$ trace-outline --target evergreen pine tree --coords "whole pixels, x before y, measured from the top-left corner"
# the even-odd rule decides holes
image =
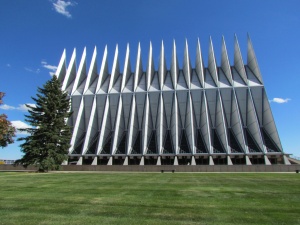
[[[28,132],[30,135],[17,139],[24,142],[20,146],[24,156],[16,162],[24,166],[33,165],[37,166],[40,171],[57,170],[63,161],[67,159],[67,155],[70,144],[71,132],[70,127],[66,124],[66,120],[71,114],[69,111],[70,105],[67,93],[62,91],[60,82],[54,74],[51,80],[47,81],[43,88],[38,88],[38,93],[36,98],[32,97],[35,102],[35,106],[26,105],[29,109],[29,115],[25,115],[26,119],[25,120],[33,127],[19,130]]]

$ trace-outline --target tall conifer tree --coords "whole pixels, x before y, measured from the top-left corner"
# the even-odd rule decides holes
[[[25,141],[20,145],[22,153],[25,153],[22,159],[21,159],[16,162],[25,166],[34,165],[38,167],[39,171],[57,170],[63,161],[67,159],[67,155],[70,144],[71,132],[70,128],[66,123],[66,119],[72,114],[69,112],[70,104],[67,93],[62,91],[60,82],[54,74],[51,80],[47,81],[43,88],[38,88],[37,98],[33,97],[31,98],[36,102],[35,106],[26,105],[29,109],[29,115],[25,115],[26,119],[25,120],[33,127],[19,130],[28,132],[30,135],[25,137],[19,138],[20,141]]]

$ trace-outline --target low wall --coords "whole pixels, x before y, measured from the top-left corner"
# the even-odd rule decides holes
[[[293,165],[198,165],[194,166],[190,165],[176,165],[178,166],[170,165],[163,165],[159,166],[153,165],[147,165],[143,166],[135,165],[130,165],[126,166],[120,165],[113,165],[109,166],[105,165],[67,165],[61,166],[61,171],[91,171],[95,172],[97,171],[110,172],[108,171],[117,172],[161,172],[161,170],[175,170],[175,172],[295,172],[296,170],[300,170],[300,165]],[[21,171],[26,172],[36,171],[36,168],[32,166],[25,168],[21,166],[5,165],[0,165],[0,171]]]
[[[30,172],[37,171],[36,167],[32,166],[29,166],[26,168],[22,166],[18,165],[18,166],[3,164],[1,164],[0,167],[0,171],[15,171],[26,172]]]

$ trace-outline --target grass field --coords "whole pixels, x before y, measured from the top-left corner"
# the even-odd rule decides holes
[[[300,175],[296,174],[226,173],[103,173],[19,173],[1,172],[0,177],[0,224],[78,224],[82,225],[87,224],[220,224],[300,224]]]

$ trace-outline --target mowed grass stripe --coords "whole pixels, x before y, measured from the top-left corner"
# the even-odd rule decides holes
[[[300,210],[300,174],[250,173],[165,173],[50,173],[46,174],[38,173],[6,173],[0,173],[0,224],[300,224],[299,214]]]

